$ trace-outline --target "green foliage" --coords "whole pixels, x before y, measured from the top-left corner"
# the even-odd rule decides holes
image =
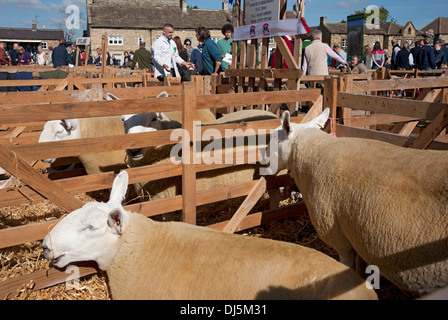
[[[382,5],[381,4],[379,16],[380,16],[380,22],[391,22],[396,23],[397,21],[396,19],[391,16],[389,11]],[[366,19],[373,12],[366,12],[366,8],[361,9],[363,10],[358,10],[353,13],[356,14],[364,13]]]

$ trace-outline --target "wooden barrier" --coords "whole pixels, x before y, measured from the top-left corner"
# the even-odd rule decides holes
[[[327,77],[325,85],[325,105],[331,109],[331,118],[330,131],[338,136],[359,137],[380,140],[403,146],[423,149],[426,148],[448,150],[446,130],[448,123],[447,117],[448,109],[448,78],[444,73],[439,77],[433,77],[409,79],[395,79],[375,81],[362,81],[354,82],[349,79],[345,79],[345,85],[339,85],[343,78]],[[422,91],[415,99],[405,99],[387,96],[376,96],[375,92],[393,90],[397,91],[418,88]],[[359,111],[365,113],[360,115]],[[357,116],[354,110],[358,111]]]
[[[127,114],[166,111],[183,111],[184,129],[191,133],[193,129],[192,124],[196,109],[210,109],[235,106],[243,103],[249,105],[281,103],[290,103],[298,101],[317,101],[321,96],[321,91],[314,89],[278,92],[258,92],[235,94],[204,94],[204,88],[198,88],[199,80],[173,87],[148,88],[102,89],[116,95],[123,100],[78,102],[73,96],[76,91],[36,93],[37,100],[30,99],[27,103],[20,104],[21,94],[11,93],[5,94],[9,102],[0,103],[0,126],[8,127],[12,124],[41,124],[49,120],[121,115],[125,109]],[[112,171],[93,175],[84,175],[54,180],[36,171],[30,164],[45,158],[58,158],[118,150],[168,144],[172,144],[170,137],[172,130],[154,132],[42,143],[33,142],[19,143],[6,143],[7,139],[0,139],[0,165],[19,179],[18,185],[10,190],[0,190],[0,203],[5,206],[34,202],[49,199],[60,207],[62,211],[71,211],[83,205],[73,196],[79,193],[107,189],[111,187],[115,175]],[[305,210],[303,205],[296,205],[286,208],[247,215],[267,186],[262,180],[215,189],[197,192],[194,183],[196,173],[231,166],[232,164],[210,164],[201,163],[178,165],[171,164],[156,165],[126,169],[130,178],[129,184],[177,176],[183,176],[183,193],[172,198],[126,205],[125,209],[135,211],[149,217],[182,209],[182,221],[196,224],[196,207],[203,205],[240,197],[249,196],[227,229],[229,221],[208,227],[233,232],[256,226],[262,223],[299,214]],[[0,249],[42,239],[58,220],[51,220],[0,230]],[[32,278],[40,283],[36,288],[61,282],[66,278],[64,273],[50,268],[47,273],[41,272],[21,278],[5,281],[0,284],[0,295],[3,297]],[[213,126],[207,128],[217,130],[224,135],[229,130],[233,130],[234,136],[242,136],[251,128],[255,133],[260,129],[268,130],[276,128],[280,123],[279,119]],[[281,176],[270,180],[269,185],[286,185],[294,183],[289,177]],[[167,91],[173,96],[166,98],[155,98],[156,94],[163,90]],[[248,155],[244,154],[241,158],[233,158],[243,164],[249,162]],[[80,276],[97,271],[87,267]],[[301,122],[305,116],[291,118],[295,122]]]
[[[328,76],[324,78],[324,89],[311,89],[213,94],[210,78],[198,78],[181,86],[167,87],[151,87],[120,89],[101,89],[103,93],[110,92],[122,99],[114,101],[76,101],[75,91],[47,92],[36,92],[34,100],[31,94],[6,93],[0,103],[0,126],[34,125],[38,126],[49,120],[119,115],[125,110],[127,114],[166,111],[183,111],[184,129],[191,134],[194,129],[191,125],[195,109],[206,109],[233,108],[240,105],[269,105],[282,103],[311,102],[312,106],[308,113],[291,119],[297,123],[313,119],[325,106],[331,109],[331,118],[325,130],[341,137],[359,137],[379,140],[406,147],[448,150],[448,142],[444,131],[448,123],[448,76],[413,79],[367,80],[357,76],[346,75],[341,77]],[[50,179],[50,175],[41,175],[31,165],[44,158],[59,158],[85,154],[169,144],[172,130],[154,132],[44,143],[38,144],[36,135],[26,140],[14,139],[10,136],[0,139],[0,166],[19,178],[19,185],[10,190],[0,190],[0,203],[5,206],[34,202],[49,199],[67,212],[82,205],[73,195],[110,188],[115,177],[114,172]],[[270,177],[267,182],[261,179],[238,185],[197,192],[193,185],[197,173],[229,166],[229,164],[208,164],[202,163],[178,165],[171,164],[155,165],[126,169],[130,178],[129,184],[178,176],[183,176],[183,194],[171,198],[126,205],[125,209],[135,211],[149,217],[182,209],[182,221],[196,224],[196,207],[202,205],[239,197],[247,197],[232,219],[208,227],[229,232],[235,232],[271,221],[305,212],[306,207],[302,204],[247,215],[266,188],[294,184],[290,176]],[[42,239],[58,220],[53,220],[0,230],[0,249],[28,242]],[[66,273],[51,269],[0,283],[0,297],[4,297],[32,279],[36,282],[35,290],[65,281]],[[280,123],[279,119],[208,127],[224,134],[228,130],[233,130],[237,136],[249,129],[275,129]],[[423,91],[414,99],[403,99],[381,96],[376,93],[388,90],[411,90],[417,88]],[[93,266],[87,266],[81,270],[81,276],[97,272]],[[163,89],[172,96],[167,98],[154,98]],[[241,159],[241,163],[247,163],[249,159],[246,153]],[[417,128],[419,122],[424,122],[425,126]],[[263,69],[256,74],[266,74]]]

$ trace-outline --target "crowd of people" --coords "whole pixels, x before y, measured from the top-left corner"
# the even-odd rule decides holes
[[[210,36],[210,31],[204,27],[197,27],[196,32],[197,46],[192,47],[192,42],[188,37],[184,41],[178,36],[174,36],[174,26],[168,23],[163,26],[162,35],[156,39],[149,50],[143,40],[139,44],[139,48],[135,51],[125,51],[123,60],[120,64],[108,51],[104,60],[101,47],[96,49],[96,55],[88,54],[83,50],[79,50],[79,56],[76,60],[77,47],[75,43],[68,45],[62,40],[54,49],[50,47],[46,53],[40,45],[32,56],[16,43],[13,49],[8,52],[4,50],[4,43],[0,43],[0,64],[13,65],[48,65],[56,67],[63,66],[74,66],[77,60],[79,66],[90,64],[100,66],[104,63],[108,65],[116,65],[122,68],[132,68],[147,69],[154,72],[154,76],[161,80],[169,74],[187,80],[193,75],[215,75],[232,66],[230,62],[223,61],[223,58],[231,53],[232,43],[232,37],[234,30],[232,24],[225,24],[221,30],[224,37],[215,43]]]
[[[150,49],[146,48],[146,43],[141,41],[136,51],[125,51],[120,67],[146,69],[154,72],[154,76],[161,80],[169,74],[187,80],[193,75],[213,75],[218,74],[231,66],[231,61],[224,59],[227,55],[231,57],[233,28],[232,24],[225,24],[221,31],[224,37],[215,43],[211,38],[209,30],[204,27],[198,27],[195,33],[198,44],[193,48],[191,39],[187,38],[183,41],[180,37],[174,35],[175,30],[172,24],[167,23],[163,27],[162,35],[155,40]],[[350,65],[347,60],[347,54],[340,45],[330,46],[322,42],[322,31],[314,29],[311,35],[312,43],[303,51],[302,75],[328,75],[330,68],[349,68],[353,72],[366,73],[370,70],[385,68],[393,70],[410,70],[414,68],[427,71],[435,69],[447,69],[448,61],[448,45],[441,39],[434,41],[434,35],[430,29],[411,49],[409,42],[404,42],[401,47],[394,38],[391,42],[392,50],[382,49],[380,42],[376,42],[373,46],[369,44],[364,47],[364,59],[359,56],[351,57]],[[0,43],[0,64],[15,65],[51,65],[55,67],[62,66],[73,66],[77,61],[79,65],[91,64],[99,66],[105,63],[109,65],[119,65],[118,61],[107,52],[105,62],[101,48],[96,48],[96,55],[88,54],[83,50],[78,50],[76,44],[67,45],[62,41],[54,49],[50,47],[46,53],[40,45],[34,54],[29,54],[17,42],[9,52],[4,50],[4,43]],[[268,65],[275,69],[276,64],[275,59],[277,53],[272,52]],[[285,41],[292,52],[294,37],[285,36]],[[284,60],[281,68],[288,68]],[[76,60],[76,52],[80,53]]]
[[[409,42],[404,42],[401,47],[396,39],[391,40],[392,50],[382,49],[380,42],[376,42],[373,46],[369,44],[364,46],[364,60],[359,56],[352,57],[351,63],[352,71],[366,73],[370,70],[374,70],[384,68],[391,70],[409,70],[416,69],[426,71],[448,68],[448,46],[443,39],[434,40],[434,36],[431,29],[423,35],[422,39],[417,40],[412,48]],[[337,68],[339,65],[330,62],[329,67],[333,66]],[[335,45],[333,49],[338,53],[339,46]],[[343,58],[345,56],[339,55]]]

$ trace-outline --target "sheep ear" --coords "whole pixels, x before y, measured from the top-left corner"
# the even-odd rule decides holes
[[[114,232],[115,233],[120,235],[122,233],[123,219],[123,214],[120,209],[116,208],[111,211],[108,216],[108,222],[107,220],[108,225]]]
[[[286,137],[288,137],[291,132],[290,115],[289,111],[285,111],[282,116],[281,120],[282,128],[284,132]]]
[[[167,92],[164,91],[162,92],[158,95],[157,94],[157,98],[164,97],[169,97],[169,96]]]
[[[125,171],[121,171],[116,177],[113,183],[109,201],[108,203],[114,203],[120,205],[124,199],[127,191],[129,178],[127,172]]]
[[[107,93],[106,96],[106,100],[120,100],[119,98],[114,95],[110,93]]]
[[[326,108],[320,115],[309,122],[308,121],[307,126],[319,129],[323,129],[325,126],[325,125],[329,118],[330,109],[328,108]]]

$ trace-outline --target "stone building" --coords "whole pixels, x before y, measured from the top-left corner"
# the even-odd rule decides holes
[[[214,40],[222,39],[221,29],[224,24],[232,22],[232,12],[229,8],[226,0],[222,3],[222,10],[191,9],[187,7],[187,0],[87,0],[87,35],[90,39],[92,53],[96,55],[96,49],[101,47],[103,34],[108,34],[108,52],[121,62],[123,58],[124,51],[134,51],[138,49],[140,41],[145,41],[148,50],[152,44],[162,33],[163,24],[169,23],[173,25],[175,29],[174,36],[179,36],[183,41],[187,38],[191,39],[193,47],[197,44],[195,29],[199,26],[205,26],[210,30],[211,36]]]
[[[441,39],[445,40],[445,42],[448,42],[448,17],[439,17],[426,26],[422,28],[422,32],[426,32],[430,30],[432,30],[434,35],[434,40]]]
[[[422,32],[416,29],[412,22],[410,21],[403,25],[391,22],[380,22],[380,29],[369,29],[364,26],[364,44],[373,44],[378,41],[383,49],[391,49],[391,40],[396,39],[400,45],[406,41],[410,43],[412,47],[416,40],[421,38],[424,34]],[[323,42],[328,43],[331,47],[335,44],[341,45],[345,50],[347,47],[347,23],[328,23],[326,17],[321,17],[319,26],[313,27],[322,31],[323,35]]]
[[[8,51],[12,49],[14,43],[17,43],[24,48],[27,52],[32,53],[37,52],[37,46],[41,44],[45,52],[49,47],[56,47],[64,37],[64,31],[60,29],[46,29],[44,25],[42,29],[38,29],[33,18],[32,27],[30,28],[8,28],[0,27],[0,42],[4,42],[6,45],[6,50]]]

